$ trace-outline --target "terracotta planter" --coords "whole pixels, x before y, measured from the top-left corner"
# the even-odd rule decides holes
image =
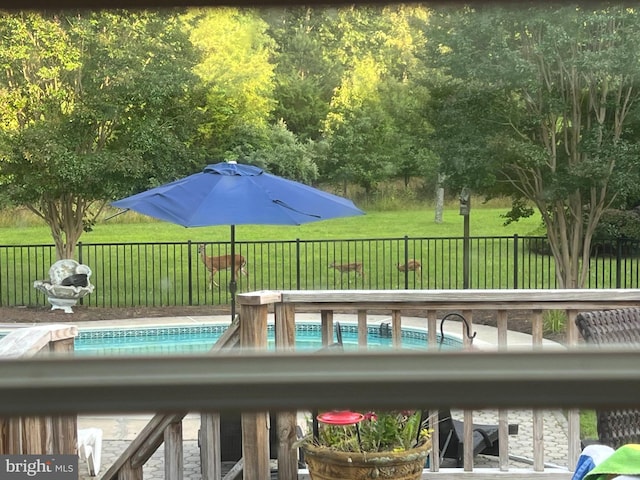
[[[432,443],[429,439],[424,445],[402,452],[379,452],[369,453],[339,452],[312,445],[303,445],[304,458],[308,466],[310,476],[312,480],[364,480],[377,479],[420,480]]]

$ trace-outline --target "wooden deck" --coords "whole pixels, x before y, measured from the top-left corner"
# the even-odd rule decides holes
[[[437,441],[432,452],[432,463],[424,478],[458,479],[462,477],[523,479],[528,478],[569,479],[572,472],[547,465],[544,453],[545,431],[542,410],[546,408],[567,408],[567,465],[574,465],[580,450],[578,408],[638,406],[635,394],[640,387],[639,352],[634,350],[596,351],[581,348],[573,320],[579,311],[638,305],[640,298],[639,290],[528,290],[490,291],[471,290],[465,291],[384,291],[252,292],[239,295],[239,324],[228,332],[228,342],[239,341],[242,351],[222,349],[209,355],[193,357],[121,358],[90,358],[76,359],[35,356],[26,360],[5,359],[0,365],[2,371],[0,415],[14,418],[87,412],[160,412],[136,440],[102,478],[141,480],[144,463],[162,443],[165,447],[165,479],[182,480],[181,416],[187,411],[202,411],[202,478],[219,480],[225,475],[219,456],[220,443],[216,411],[243,411],[243,479],[262,480],[270,477],[267,410],[278,412],[278,477],[283,480],[298,479],[297,460],[294,450],[296,411],[316,408],[359,407],[384,408],[436,408],[442,404],[463,408],[465,424],[471,425],[475,409],[498,408],[500,431],[500,453],[495,470],[476,469],[472,452],[465,450],[463,469],[443,469],[438,464]],[[438,327],[437,311],[458,311],[473,325],[474,311],[495,311],[499,338],[494,352],[469,349],[457,352],[367,352],[368,312],[389,312],[393,342],[399,344],[404,314],[427,311],[423,324],[428,330],[428,344],[435,344]],[[294,353],[296,309],[320,311],[324,344],[332,341],[335,312],[352,311],[358,320],[360,350],[349,355]],[[533,408],[533,456],[530,468],[513,468],[509,461],[508,414],[513,408]],[[543,315],[546,310],[564,310],[568,317],[566,351],[543,349]],[[510,351],[507,337],[509,310],[529,310],[533,343],[530,351]],[[277,352],[265,352],[268,313],[274,312]],[[15,448],[14,430],[8,429],[10,436],[2,441],[5,448]],[[54,434],[65,441],[73,437],[76,428]],[[438,435],[438,424],[433,422],[434,436]],[[472,431],[465,429],[466,445]],[[37,378],[49,378],[49,382],[36,382]],[[65,392],[63,398],[53,392]]]

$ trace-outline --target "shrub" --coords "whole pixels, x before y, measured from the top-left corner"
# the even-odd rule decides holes
[[[549,310],[544,312],[543,317],[543,328],[545,333],[551,333],[555,334],[564,332],[567,319],[566,312],[561,310]]]
[[[639,213],[636,209],[630,210],[624,210],[608,209],[603,212],[602,217],[594,233],[594,238],[601,240],[610,240],[627,239],[640,240],[640,217]]]
[[[607,209],[604,213],[594,233],[591,254],[592,256],[605,255],[617,255],[620,248],[620,254],[626,256],[634,255],[638,248],[637,241],[640,241],[640,215],[637,209],[629,210],[625,210]]]
[[[624,210],[608,209],[604,211],[601,219],[594,232],[591,250],[591,256],[612,255],[617,255],[620,248],[620,255],[629,256],[637,254],[640,249],[640,207],[630,210]],[[528,238],[524,246],[534,253],[550,256],[551,252],[546,236],[538,238]],[[546,235],[543,231],[535,234]]]

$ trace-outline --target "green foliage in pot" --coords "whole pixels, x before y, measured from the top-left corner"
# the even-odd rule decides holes
[[[385,451],[400,452],[411,449],[424,444],[430,436],[430,432],[427,427],[429,421],[422,418],[422,411],[393,411],[371,412],[365,413],[359,423],[347,425],[335,425],[320,423],[319,428],[319,438],[315,439],[310,435],[306,437],[304,441],[336,451],[351,452],[381,452]]]

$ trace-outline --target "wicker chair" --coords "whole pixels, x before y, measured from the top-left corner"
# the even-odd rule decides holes
[[[576,324],[582,336],[587,343],[595,345],[632,345],[640,348],[640,308],[623,308],[609,310],[585,312],[578,314],[576,318]],[[640,443],[640,410],[624,409],[626,410],[617,410],[597,411],[597,428],[599,442],[615,449],[626,443]]]

